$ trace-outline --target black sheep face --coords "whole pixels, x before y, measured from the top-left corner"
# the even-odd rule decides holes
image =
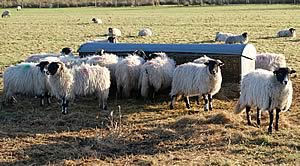
[[[208,60],[210,61],[203,63],[208,66],[209,70],[210,73],[214,75],[219,72],[219,67],[223,66],[224,65],[221,61],[217,60]]]
[[[248,37],[248,33],[246,32],[241,35],[245,38],[247,38]]]
[[[48,67],[47,72],[45,72],[49,75],[55,75],[57,73],[59,68],[60,68],[60,64],[56,62],[53,62],[49,64]]]
[[[291,28],[288,30],[292,33],[294,33],[296,30],[297,29]]]
[[[286,85],[288,84],[289,80],[289,75],[297,72],[294,70],[292,70],[288,68],[280,68],[276,70],[273,73],[275,74],[276,78],[281,84]]]
[[[64,55],[69,55],[72,51],[72,49],[68,47],[66,47],[62,49],[61,52],[62,53],[66,54]]]
[[[114,36],[110,37],[108,37],[108,42],[111,43],[117,43],[117,38]]]
[[[49,63],[48,61],[43,61],[36,65],[36,66],[40,67],[40,71],[44,73],[45,73],[45,69]]]
[[[111,33],[113,33],[113,29],[112,28],[108,28],[108,32]]]

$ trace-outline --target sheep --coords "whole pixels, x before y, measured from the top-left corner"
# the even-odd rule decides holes
[[[287,111],[290,107],[292,102],[292,96],[293,92],[292,83],[289,79],[289,75],[296,72],[295,70],[292,70],[286,67],[280,68],[273,71],[270,71],[262,69],[257,69],[247,74],[242,78],[241,85],[241,94],[239,99],[236,105],[235,112],[237,114],[241,112],[246,108],[246,110],[248,125],[251,125],[251,120],[249,114],[251,110],[251,106],[256,106],[258,115],[259,116],[260,109],[263,111],[269,111],[270,121],[268,131],[268,133],[272,134],[273,120],[273,113],[276,109],[276,114],[275,129],[277,132],[278,128],[279,113]],[[260,118],[257,118],[257,124],[260,125]]]
[[[282,67],[286,67],[286,61],[285,56],[281,54],[269,53],[261,53],[256,55],[255,64],[255,69],[259,69],[258,68],[267,70],[272,71],[273,71],[278,68]]]
[[[88,57],[86,63],[90,65],[98,65],[103,67],[107,67],[110,71],[111,77],[111,81],[112,85],[115,85],[116,83],[116,79],[115,74],[117,63],[121,61],[122,59],[123,58],[116,56],[118,55],[106,53],[101,53],[101,55],[97,55]]]
[[[102,24],[103,23],[101,19],[97,18],[92,18],[92,22],[98,24]]]
[[[240,35],[230,36],[225,40],[225,44],[232,44],[236,43],[245,44],[248,42],[248,34],[249,33],[245,32],[244,33]]]
[[[277,37],[296,37],[296,29],[292,28],[290,28],[288,29],[281,30],[277,33]]]
[[[17,11],[21,11],[22,7],[21,6],[17,6]]]
[[[142,29],[138,32],[138,36],[152,36],[152,31],[148,28],[144,28]]]
[[[4,10],[2,14],[2,18],[5,17],[10,17],[11,16],[11,12],[8,10]]]
[[[85,64],[80,65],[70,69],[67,68],[64,63],[60,62],[52,62],[47,66],[46,72],[49,76],[49,82],[51,90],[51,94],[53,94],[57,99],[61,100],[61,109],[63,114],[68,114],[68,109],[69,101],[73,99],[77,96],[83,96],[96,94],[98,98],[99,102],[99,107],[103,109],[107,109],[107,101],[109,92],[110,84],[110,71],[106,67],[102,67],[97,65],[96,66],[92,66]]]
[[[119,96],[120,98],[124,97],[128,98],[133,90],[138,90],[138,83],[140,72],[142,66],[145,62],[145,53],[142,51],[138,50],[133,53],[134,54],[129,55],[125,58],[119,62],[117,63],[115,72],[117,88],[117,97]]]
[[[97,39],[93,40],[94,42],[107,43],[118,43],[118,41],[117,36],[110,36],[106,39]]]
[[[164,53],[155,53],[150,55],[151,58],[155,57],[154,59],[150,60],[143,64],[141,70],[139,80],[139,87],[141,90],[141,95],[146,98],[150,95],[151,99],[153,100],[155,96],[155,92],[156,93],[160,90],[165,89],[171,86],[172,81],[173,73],[175,69],[175,61],[167,57],[168,56]]]
[[[221,41],[225,42],[228,37],[230,36],[234,36],[234,34],[230,33],[217,32],[216,34],[215,41],[223,42]]]
[[[174,109],[174,106],[177,96],[182,95],[186,104],[186,108],[190,109],[189,96],[203,96],[205,101],[204,111],[212,110],[212,96],[216,94],[220,90],[222,81],[221,69],[220,68],[224,63],[219,60],[210,60],[203,64],[199,64],[191,62],[180,65],[176,67],[173,76],[171,93],[170,94],[171,98],[171,102],[170,109]],[[209,105],[207,104],[209,100]]]
[[[66,47],[62,49],[60,54],[50,53],[46,53],[34,54],[30,55],[26,60],[25,58],[25,62],[31,62],[35,63],[40,62],[40,60],[45,58],[48,57],[56,57],[58,58],[60,56],[73,56],[73,53],[71,48]]]
[[[209,57],[208,57],[205,55],[203,55],[203,56],[194,60],[193,59],[193,63],[204,64],[204,63],[209,61],[210,60],[216,60],[214,59],[213,59]]]
[[[48,103],[49,104],[50,104],[49,87],[47,83],[47,78],[45,74],[44,73],[44,68],[50,63],[48,62],[41,62],[39,63],[24,63],[18,64],[15,66],[11,66],[6,69],[4,73],[3,79],[4,85],[4,103],[8,101],[15,100],[14,96],[17,94],[21,94],[27,96],[37,96],[41,98],[40,103],[41,106],[45,105],[44,104],[44,99],[46,96]]]
[[[120,30],[116,28],[110,28],[112,27],[108,28],[108,34],[106,34],[110,37],[117,36],[117,37],[121,36],[121,31]]]

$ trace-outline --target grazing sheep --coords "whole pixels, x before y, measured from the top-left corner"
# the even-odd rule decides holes
[[[190,108],[189,96],[203,96],[205,101],[204,111],[212,110],[212,96],[220,90],[222,81],[221,69],[220,68],[224,64],[219,60],[210,60],[203,64],[199,64],[190,62],[177,66],[174,72],[173,76],[172,87],[170,95],[172,100],[170,107],[173,110],[176,99],[176,97],[182,95],[188,109]],[[209,100],[209,105],[207,104]]]
[[[244,76],[241,82],[241,94],[238,102],[235,109],[235,113],[241,113],[246,107],[246,110],[248,125],[251,125],[251,121],[249,113],[252,105],[258,107],[257,113],[259,113],[259,110],[265,111],[269,111],[270,121],[268,131],[270,133],[272,133],[273,121],[273,113],[276,108],[276,113],[275,130],[278,130],[278,126],[279,114],[281,111],[285,112],[290,108],[292,101],[292,96],[293,92],[292,83],[289,79],[289,75],[296,72],[295,70],[291,70],[287,67],[283,68],[279,68],[272,72],[267,70],[261,69],[257,69],[254,71],[249,73]],[[260,118],[257,119],[257,124],[260,125]]]
[[[45,58],[48,57],[56,57],[58,58],[60,56],[73,56],[73,53],[71,48],[65,47],[67,48],[64,48],[62,49],[60,54],[48,53],[33,54],[26,59],[25,58],[25,62],[31,62],[36,63],[40,62],[40,60]]]
[[[47,77],[44,73],[44,68],[50,63],[48,62],[42,62],[40,63],[24,63],[18,64],[15,66],[11,66],[6,69],[3,76],[4,88],[4,102],[15,100],[14,97],[15,95],[20,94],[27,96],[37,96],[41,98],[40,105],[43,106],[44,104],[44,99],[46,96],[49,105],[49,103],[50,103],[48,91],[49,91],[49,87],[47,83]]]
[[[57,98],[62,101],[61,105],[63,114],[68,114],[68,107],[69,101],[77,96],[83,96],[96,94],[98,98],[99,102],[99,107],[103,109],[107,109],[107,101],[109,92],[110,82],[110,73],[108,69],[104,67],[98,66],[92,66],[85,64],[69,69],[61,62],[51,62],[48,66],[46,73],[51,76],[49,78],[49,82],[51,89],[51,93]]]
[[[225,40],[225,44],[232,44],[236,43],[245,44],[248,42],[248,33],[246,32],[240,35],[230,36]]]
[[[92,41],[103,43],[118,43],[117,36],[110,36],[106,39],[96,39]]]
[[[4,10],[2,14],[2,18],[5,17],[10,17],[11,15],[10,11],[8,10]]]
[[[138,34],[138,36],[152,36],[152,31],[148,28],[144,28],[140,30]]]
[[[17,6],[17,11],[21,11],[22,7],[21,6]]]
[[[92,18],[92,22],[98,24],[102,24],[103,23],[101,19],[97,18]]]
[[[273,71],[281,67],[286,67],[286,61],[285,56],[281,54],[269,53],[264,53],[260,54],[257,54],[256,56],[255,65],[255,69],[259,69],[258,68],[267,70],[272,71]]]
[[[108,34],[106,34],[110,37],[112,37],[117,36],[117,37],[121,36],[121,31],[120,30],[116,28],[110,28],[112,27],[108,28]]]
[[[172,81],[173,73],[175,69],[175,61],[171,59],[164,53],[155,53],[149,56],[152,58],[155,57],[155,58],[150,60],[143,64],[141,70],[139,80],[139,86],[141,89],[141,95],[146,98],[150,95],[151,99],[153,100],[155,96],[155,92],[156,93],[160,90],[165,89],[171,86]]]
[[[117,88],[117,96],[118,94],[120,98],[124,97],[128,98],[133,90],[138,90],[138,83],[140,72],[142,66],[145,62],[145,59],[144,54],[138,54],[141,52],[137,51],[131,55],[129,55],[125,58],[119,62],[117,63],[115,72]]]
[[[234,36],[234,34],[230,33],[217,32],[216,34],[215,41],[223,42],[227,41],[225,40],[230,36]]]
[[[277,37],[296,37],[296,29],[292,28],[290,28],[288,29],[281,30],[277,33]]]

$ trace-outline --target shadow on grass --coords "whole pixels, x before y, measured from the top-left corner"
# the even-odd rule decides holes
[[[195,44],[199,44],[202,43],[200,44],[209,43],[216,43],[216,41],[212,40],[207,40],[205,41],[195,41],[190,43]]]
[[[267,39],[265,40],[270,39],[275,39],[279,37],[273,36],[268,36],[266,37],[260,37],[256,39]]]

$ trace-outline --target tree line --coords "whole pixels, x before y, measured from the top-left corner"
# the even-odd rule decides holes
[[[202,6],[207,5],[215,5],[238,4],[299,4],[300,0],[0,0],[0,7],[4,8],[20,6],[30,8],[50,8],[73,7],[86,7],[90,6],[101,7],[108,7],[131,6],[147,6],[151,5],[155,6],[162,5],[179,5],[181,6],[198,5]]]

